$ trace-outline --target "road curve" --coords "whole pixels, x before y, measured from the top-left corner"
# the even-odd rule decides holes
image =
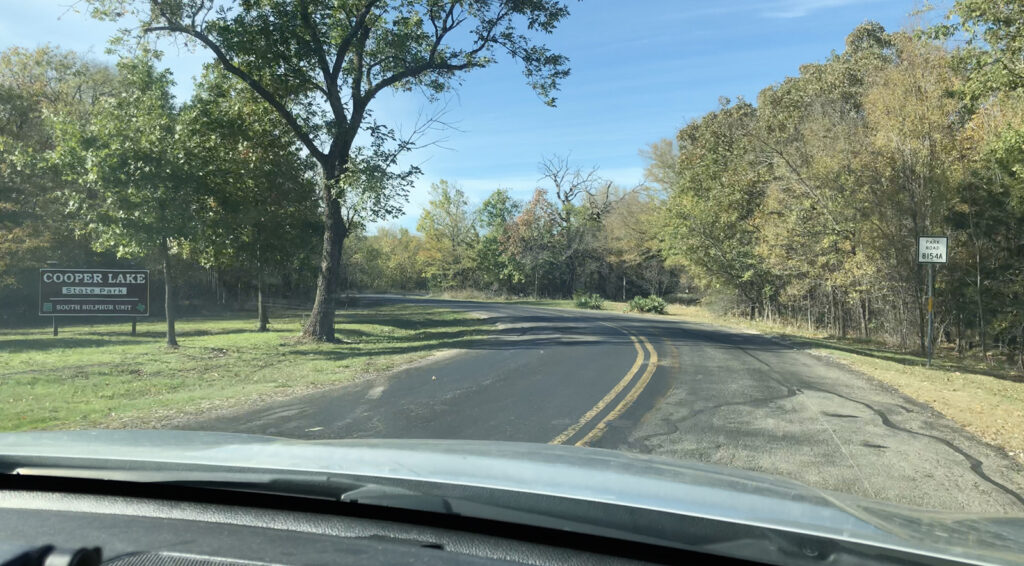
[[[456,301],[376,295],[361,300],[376,303],[413,302],[478,313],[494,325],[492,334],[453,355],[442,355],[389,375],[249,410],[190,423],[186,428],[262,434],[305,439],[366,438],[440,438],[547,442],[616,449],[706,462],[785,476],[816,487],[934,509],[1018,514],[1024,511],[1024,467],[999,450],[985,444],[927,406],[828,359],[801,351],[764,336],[660,317],[467,301]]]

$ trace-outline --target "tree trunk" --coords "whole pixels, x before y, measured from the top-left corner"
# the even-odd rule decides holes
[[[257,275],[257,299],[258,323],[257,332],[266,332],[268,329],[269,318],[264,301],[264,292],[263,269],[260,252],[259,244],[257,242],[257,259],[256,263]]]
[[[977,299],[977,311],[979,340],[982,352],[982,356],[984,360],[988,359],[987,354],[986,331],[983,305],[982,288],[980,247],[976,245],[976,277]]]
[[[174,310],[174,301],[171,266],[168,241],[165,236],[161,241],[160,248],[160,252],[163,266],[165,289],[165,317],[167,325],[166,336],[166,344],[168,347],[177,348],[178,344],[176,340]]]
[[[861,328],[862,336],[865,340],[869,339],[869,313],[868,298],[864,297],[860,299]]]
[[[826,330],[826,335],[835,336],[833,320],[834,320],[833,313],[833,307],[834,305],[832,288],[827,286],[828,294],[827,300],[825,303],[824,325]]]
[[[1017,369],[1023,371],[1024,371],[1024,323],[1018,327],[1018,337],[1017,342],[1018,352],[1017,359],[1018,357]]]
[[[969,209],[968,214],[970,232],[975,248],[975,255],[977,303],[977,311],[979,340],[982,350],[982,356],[985,361],[987,358],[986,330],[983,309],[982,285],[981,262],[981,249],[974,220],[973,211]]]
[[[813,331],[812,322],[811,296],[810,290],[808,291],[807,298],[807,329],[809,333]]]
[[[838,329],[838,333],[840,337],[845,339],[847,336],[846,305],[845,294],[839,290],[835,290],[835,297],[836,305],[835,309],[836,313]]]
[[[332,189],[340,176],[340,170],[324,167],[324,180],[321,190],[321,199],[323,206],[324,231],[320,269],[313,309],[302,333],[304,337],[327,342],[336,342],[335,329],[335,295],[339,278],[341,252],[344,241],[348,234],[341,215],[340,202],[334,195]]]
[[[964,350],[964,317],[962,312],[958,312],[956,319],[956,328],[957,336],[955,348],[955,351],[958,357],[962,357]]]

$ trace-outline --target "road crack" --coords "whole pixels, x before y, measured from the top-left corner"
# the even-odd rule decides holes
[[[1024,496],[1014,490],[1008,486],[989,476],[984,470],[982,461],[957,445],[945,438],[935,435],[910,429],[897,424],[883,411],[866,402],[837,393],[812,386],[807,386],[806,389],[835,396],[852,403],[859,404],[876,414],[880,419],[883,426],[901,432],[921,437],[927,438],[940,443],[959,455],[967,461],[972,472],[981,479],[1012,497],[1024,507]]]

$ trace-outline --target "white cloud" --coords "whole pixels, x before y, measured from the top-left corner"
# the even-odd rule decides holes
[[[875,3],[880,0],[779,0],[764,4],[762,8],[762,15],[766,17],[784,19],[804,17],[818,10],[861,4]]]

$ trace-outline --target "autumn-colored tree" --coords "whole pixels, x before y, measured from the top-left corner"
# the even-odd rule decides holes
[[[425,275],[433,288],[446,289],[469,287],[473,273],[473,252],[478,240],[478,235],[466,196],[462,189],[452,185],[445,180],[432,184],[428,206],[423,210],[416,228],[424,236],[424,246],[423,257]]]
[[[546,287],[553,281],[558,282],[553,267],[558,265],[561,249],[556,239],[558,224],[558,211],[556,205],[547,198],[547,193],[542,189],[537,189],[532,198],[525,206],[520,214],[508,225],[508,229],[502,241],[503,247],[510,259],[505,275],[515,282],[522,285],[536,297],[540,296],[542,284]]]
[[[116,73],[108,66],[90,61],[78,54],[51,46],[44,46],[35,49],[11,48],[0,53],[0,302],[8,306],[0,312],[0,319],[21,318],[34,313],[39,268],[52,260],[63,266],[96,265],[115,266],[114,254],[92,251],[88,239],[76,233],[76,218],[65,216],[65,203],[59,196],[73,181],[63,178],[59,169],[52,166],[49,157],[55,143],[52,117],[59,114],[82,120],[94,109],[99,99],[112,91]]]

